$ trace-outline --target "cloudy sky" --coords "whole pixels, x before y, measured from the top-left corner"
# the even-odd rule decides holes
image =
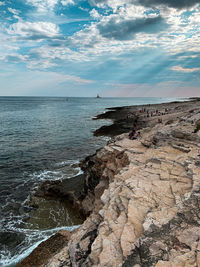
[[[65,96],[94,96],[98,93],[103,96],[147,96],[200,96],[200,0],[81,0],[0,0],[0,95]]]

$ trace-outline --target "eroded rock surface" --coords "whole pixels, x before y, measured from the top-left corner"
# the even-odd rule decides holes
[[[70,240],[66,246],[44,266],[65,266],[82,267],[87,266],[110,267],[120,266],[127,267],[151,266],[162,267],[200,266],[200,219],[199,215],[200,209],[200,132],[194,132],[197,122],[200,118],[200,108],[196,102],[189,104],[172,104],[173,111],[163,117],[163,122],[158,124],[154,118],[141,118],[146,121],[147,128],[141,130],[141,138],[136,140],[129,140],[127,134],[116,137],[114,141],[102,149],[95,156],[87,158],[84,164],[86,173],[85,188],[85,199],[80,203],[86,214],[90,214],[78,231],[72,233]]]

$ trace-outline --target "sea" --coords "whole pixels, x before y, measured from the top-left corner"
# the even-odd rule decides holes
[[[61,229],[72,230],[80,226],[82,222],[75,212],[70,208],[69,204],[63,201],[39,199],[38,208],[30,207],[32,196],[37,187],[44,181],[71,178],[81,173],[77,163],[85,157],[94,153],[98,149],[106,144],[109,139],[108,137],[97,137],[93,136],[93,132],[103,125],[111,124],[111,120],[92,120],[96,115],[106,112],[106,108],[135,105],[151,104],[169,102],[177,100],[173,98],[91,98],[54,97],[0,97],[0,267],[13,267],[32,252],[37,245]]]

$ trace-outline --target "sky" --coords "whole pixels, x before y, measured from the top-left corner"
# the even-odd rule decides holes
[[[200,0],[91,0],[87,1],[81,0],[0,0],[0,96],[7,96],[94,96],[98,95],[106,97],[185,97],[200,96]]]

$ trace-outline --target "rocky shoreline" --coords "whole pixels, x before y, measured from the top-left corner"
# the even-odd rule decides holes
[[[50,239],[44,242],[17,266],[38,266],[58,267],[71,266],[99,266],[112,267],[117,266],[136,267],[154,266],[159,267],[178,266],[200,266],[200,221],[199,217],[200,189],[200,102],[198,98],[187,102],[177,102],[161,104],[118,108],[98,116],[97,119],[109,118],[115,121],[113,125],[103,127],[96,131],[96,135],[107,135],[112,136],[112,140],[103,148],[81,162],[81,167],[84,172],[84,176],[77,177],[76,183],[67,184],[66,182],[44,183],[36,193],[37,197],[66,197],[74,207],[81,213],[85,220],[81,227],[73,232],[62,231]],[[127,134],[135,122],[141,134],[140,138],[131,141]]]

